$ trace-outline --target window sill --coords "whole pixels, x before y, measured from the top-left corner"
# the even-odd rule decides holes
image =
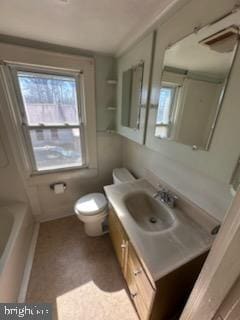
[[[33,186],[33,185],[46,184],[57,181],[62,180],[64,181],[65,179],[67,180],[75,178],[93,178],[97,176],[98,172],[97,168],[80,168],[76,169],[64,170],[52,172],[38,173],[30,175],[27,180],[28,181],[28,185]]]

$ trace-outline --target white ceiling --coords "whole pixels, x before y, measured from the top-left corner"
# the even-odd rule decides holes
[[[208,47],[198,43],[201,38],[198,34],[193,33],[187,37],[182,40],[178,42],[165,52],[164,65],[180,69],[187,70],[190,72],[198,74],[203,74],[211,76],[214,78],[224,79],[229,71],[231,66],[234,54],[234,51],[223,53],[212,50]]]
[[[142,28],[146,26],[168,6],[175,0],[70,0],[0,0],[0,33],[24,38],[33,40],[42,41],[89,50],[112,54],[116,52],[124,41],[127,41],[132,32]]]
[[[234,47],[232,52],[224,53],[218,52],[210,48],[199,43],[200,41],[221,30],[233,25],[239,25],[240,17],[240,11],[239,11],[218,22],[212,25],[208,25],[197,32],[190,35],[179,41],[167,50],[164,59],[164,65],[186,70],[196,73],[204,74],[221,79],[224,79],[228,73],[231,67],[234,55]]]

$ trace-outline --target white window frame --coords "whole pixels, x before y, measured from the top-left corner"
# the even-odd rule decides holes
[[[171,135],[171,131],[173,122],[174,116],[176,112],[177,98],[178,100],[180,87],[178,84],[174,83],[167,82],[163,82],[163,83],[160,89],[159,96],[159,101],[160,99],[161,88],[167,88],[174,89],[174,92],[172,102],[170,108],[169,115],[169,119],[168,123],[157,123],[157,120],[158,110],[160,102],[158,104],[157,108],[155,125],[155,129],[158,127],[167,127],[168,132],[168,136],[164,139],[169,139]],[[157,136],[155,137],[161,139],[161,137]]]
[[[19,122],[21,125],[22,130],[25,144],[31,168],[33,174],[41,174],[58,172],[86,168],[88,167],[86,151],[85,126],[85,109],[83,75],[82,71],[77,72],[73,71],[54,68],[23,65],[13,64],[9,63],[7,66],[10,72],[13,83],[13,87],[16,95],[18,107],[20,112],[18,114],[20,117]],[[68,123],[56,125],[46,125],[42,124],[36,125],[32,125],[28,124],[26,112],[17,74],[19,72],[23,72],[37,74],[63,76],[74,78],[76,82],[77,106],[78,112],[79,124],[73,125]],[[35,129],[73,129],[77,127],[80,131],[80,139],[82,155],[82,165],[71,166],[71,165],[64,167],[60,168],[56,168],[44,170],[38,170],[37,165],[35,159],[33,148],[30,136],[30,130]]]
[[[13,155],[19,169],[27,183],[32,186],[49,183],[55,181],[67,179],[86,178],[94,178],[98,176],[98,161],[97,144],[96,121],[96,96],[95,87],[96,83],[95,72],[95,58],[92,56],[87,56],[40,49],[4,43],[0,42],[0,87],[3,93],[3,102],[1,105],[1,110],[4,114],[3,120],[6,127],[9,140],[12,149]],[[82,72],[81,77],[83,80],[83,88],[82,97],[85,111],[84,118],[84,127],[86,155],[86,168],[76,168],[59,170],[55,172],[49,171],[45,173],[41,172],[33,174],[28,152],[23,134],[20,120],[21,116],[15,91],[10,71],[8,67],[9,64],[19,66],[27,66],[35,68],[43,69],[47,68],[52,71],[60,70],[64,72]]]

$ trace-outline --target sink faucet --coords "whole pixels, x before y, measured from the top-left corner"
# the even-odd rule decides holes
[[[175,202],[178,198],[177,196],[173,194],[169,191],[166,189],[161,187],[155,194],[153,194],[154,199],[155,198],[160,198],[161,203],[162,202],[171,208],[174,208],[175,204]]]

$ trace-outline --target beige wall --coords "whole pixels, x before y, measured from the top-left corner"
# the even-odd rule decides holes
[[[132,171],[136,177],[147,177],[149,171],[158,177],[194,203],[198,206],[206,211],[217,219],[222,220],[233,197],[230,194],[228,185],[221,183],[194,169],[181,163],[177,163],[175,159],[161,155],[156,151],[152,150],[145,146],[140,145],[127,139],[123,139],[123,166]]]
[[[27,201],[27,194],[23,186],[23,183],[19,174],[13,154],[10,145],[7,132],[5,125],[3,121],[3,111],[0,107],[0,181],[1,179],[0,188],[0,203],[7,202],[11,202],[12,200],[19,201]],[[5,101],[3,96],[3,92],[0,90],[0,105]]]
[[[116,107],[116,85],[106,84],[106,80],[113,80],[117,78],[116,71],[116,62],[115,58],[107,56],[102,56],[98,55],[95,57],[96,61],[96,91],[97,113],[97,131],[103,131],[107,129],[114,129],[116,126],[116,111],[108,110],[107,107]]]
[[[209,151],[193,151],[191,147],[171,141],[164,140],[160,140],[154,137],[156,113],[156,109],[152,107],[149,111],[149,115],[146,142],[146,146],[139,146],[129,140],[125,139],[123,145],[124,165],[132,170],[140,176],[144,176],[146,168],[163,178],[168,183],[193,200],[200,206],[211,213],[217,218],[222,219],[231,200],[229,189],[229,182],[240,152],[239,138],[240,134],[240,128],[239,124],[240,114],[239,102],[240,98],[240,94],[238,86],[239,81],[240,59],[240,51],[238,50],[219,118]],[[170,44],[193,32],[194,27],[201,25],[202,26],[220,17],[233,8],[235,1],[231,0],[213,0],[210,2],[207,0],[198,1],[194,0],[188,3],[166,22],[158,26],[157,32],[151,100],[152,105],[157,104],[161,79],[161,72],[165,49]],[[235,18],[236,24],[239,19],[239,12]]]
[[[122,138],[116,135],[110,135],[103,132],[97,134],[98,160],[98,177],[76,177],[72,176],[66,179],[67,187],[66,193],[62,195],[54,195],[48,185],[54,181],[47,180],[28,186],[16,164],[17,158],[13,159],[12,151],[9,146],[7,130],[1,125],[0,133],[2,142],[6,147],[5,154],[1,151],[0,162],[0,176],[1,180],[0,195],[0,200],[17,200],[31,198],[31,202],[38,219],[46,219],[60,216],[71,213],[74,202],[79,196],[88,192],[100,190],[103,185],[111,182],[111,173],[113,168],[122,165],[122,155],[124,159],[124,164],[140,176],[144,175],[145,169],[149,169],[160,175],[164,175],[166,181],[183,190],[185,194],[195,198],[197,203],[202,204],[205,209],[210,209],[216,217],[222,218],[226,208],[231,199],[228,194],[228,183],[239,154],[239,144],[240,128],[239,124],[240,110],[238,105],[239,97],[238,81],[240,66],[240,53],[238,53],[221,113],[210,150],[193,152],[189,147],[174,142],[162,141],[153,138],[154,134],[154,115],[150,114],[148,126],[147,147],[138,145],[124,138],[122,147]],[[165,48],[170,42],[174,42],[193,31],[194,26],[203,25],[219,17],[230,10],[235,5],[235,0],[204,0],[200,1],[194,0],[188,3],[166,22],[159,26],[157,38],[157,53],[155,57],[152,101],[154,105],[155,94],[159,90],[161,67]],[[113,58],[104,56],[96,56],[96,89],[97,127],[99,131],[104,131],[113,120],[111,113],[106,112],[105,108],[110,102],[112,98],[112,89],[105,81],[115,74]],[[0,117],[6,117],[2,113]],[[4,100],[0,100],[1,105]],[[63,180],[60,176],[58,180]],[[0,142],[0,151],[2,150]]]
[[[159,156],[163,155],[171,158],[185,165],[224,183],[228,183],[239,154],[239,142],[240,128],[239,124],[240,110],[238,106],[239,96],[238,84],[239,80],[240,58],[240,53],[239,49],[230,78],[229,83],[223,103],[221,113],[215,131],[209,152],[201,151],[193,152],[190,147],[178,143],[165,141],[154,138],[154,129],[155,115],[154,110],[150,110],[148,125],[148,131],[146,143],[148,147],[159,152]],[[229,0],[213,0],[210,2],[206,0],[199,1],[193,0],[187,4],[165,23],[158,28],[156,44],[156,52],[155,56],[151,102],[153,104],[157,103],[159,90],[162,65],[165,49],[170,43],[174,43],[183,37],[193,32],[194,27],[198,25],[202,26],[216,19],[233,8],[235,1]],[[234,23],[238,23],[240,14],[239,11],[233,21],[229,16],[226,20],[226,25]],[[223,22],[218,26],[214,26],[215,29],[224,27]]]
[[[73,213],[73,206],[75,201],[81,196],[87,193],[92,192],[103,191],[103,186],[112,183],[112,169],[121,166],[121,138],[117,135],[111,135],[103,133],[99,133],[97,136],[98,160],[98,175],[91,178],[89,177],[78,177],[64,180],[67,184],[67,188],[65,193],[56,195],[49,189],[49,183],[39,184],[37,187],[37,193],[39,204],[41,211],[41,217],[38,218],[42,220],[54,218]]]
[[[109,103],[113,96],[111,87],[107,84],[106,80],[114,76],[114,58],[105,56],[97,56],[95,60],[96,62],[96,98],[97,120],[97,128],[99,131],[97,134],[97,159],[98,167],[94,174],[85,175],[81,176],[72,174],[70,175],[55,175],[52,178],[47,176],[42,179],[36,180],[27,178],[25,174],[21,171],[21,160],[19,155],[13,157],[13,144],[10,145],[8,138],[14,136],[13,130],[5,127],[1,125],[0,132],[0,177],[1,181],[0,190],[0,201],[10,200],[21,200],[26,201],[29,197],[33,213],[37,220],[45,220],[59,217],[73,213],[74,202],[80,196],[89,192],[101,191],[103,186],[112,182],[112,169],[121,165],[121,150],[122,142],[120,136],[104,132],[113,120],[111,115],[105,113],[105,108]],[[58,181],[65,181],[67,184],[67,188],[64,194],[55,195],[48,185]],[[6,116],[3,111],[8,109],[6,100],[1,90],[0,95],[0,105],[1,109],[0,124],[2,123]],[[1,141],[6,145],[5,152],[1,152],[3,149]]]

